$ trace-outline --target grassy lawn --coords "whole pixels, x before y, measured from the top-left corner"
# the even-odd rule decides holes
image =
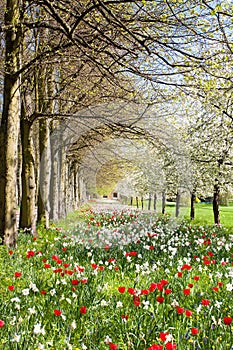
[[[214,222],[214,218],[213,213],[212,204],[208,204],[200,203],[199,204],[195,204],[195,219],[192,223],[203,225],[203,224],[207,224],[212,225]],[[220,216],[221,224],[222,224],[228,228],[233,227],[233,203],[232,203],[228,206],[220,206]],[[182,218],[189,219],[190,215],[190,207],[186,207],[182,206],[180,208],[180,217]],[[171,216],[175,216],[175,203],[169,201],[166,205],[166,213],[170,214]],[[158,212],[161,212],[161,204],[162,203],[158,202],[157,209]],[[147,203],[145,200],[144,207],[146,210],[147,208]]]

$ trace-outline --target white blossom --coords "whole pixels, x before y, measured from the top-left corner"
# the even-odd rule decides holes
[[[22,290],[22,294],[26,296],[29,295],[30,291],[30,290],[31,289],[27,288]]]
[[[117,308],[119,308],[123,307],[123,303],[120,301],[118,301],[116,305]]]
[[[33,333],[36,334],[40,334],[45,335],[45,331],[44,327],[41,327],[41,323],[37,324],[35,324],[34,327]]]

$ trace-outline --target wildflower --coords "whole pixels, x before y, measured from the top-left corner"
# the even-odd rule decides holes
[[[154,344],[152,346],[147,349],[148,350],[163,350],[163,346],[162,345]]]
[[[29,314],[31,314],[31,315],[36,313],[35,307],[31,308],[28,308]]]
[[[200,279],[200,276],[194,276],[194,280],[197,281]]]
[[[71,281],[72,285],[78,285],[79,283],[80,282],[76,279],[72,280]]]
[[[224,319],[223,320],[225,325],[231,325],[233,319],[230,317],[224,317]]]
[[[21,335],[15,334],[14,333],[14,338],[10,340],[14,342],[19,342],[21,337]]]
[[[54,315],[57,316],[61,316],[62,312],[62,311],[55,309],[54,311]]]
[[[175,350],[177,346],[176,347],[176,343],[169,343],[171,342],[167,343],[166,344],[165,346],[167,350]]]
[[[164,299],[165,298],[161,296],[157,296],[156,299],[157,302],[162,303],[163,303]]]
[[[25,257],[29,258],[33,257],[35,254],[35,252],[33,251],[29,251],[31,250],[27,251],[27,256]]]
[[[165,294],[169,295],[168,294],[172,293],[172,289],[165,289],[164,293],[165,291]]]
[[[29,287],[33,292],[38,292],[39,291],[35,283],[30,282]]]
[[[2,320],[0,320],[0,328],[4,326],[5,324],[6,323]]]
[[[100,303],[102,307],[103,306],[107,306],[108,305],[107,301],[105,301],[104,299],[100,301],[102,302]]]
[[[179,303],[174,299],[172,303],[171,302],[171,306],[175,308],[175,307],[179,306]]]
[[[104,343],[108,344],[112,343],[112,339],[107,335],[104,340]]]
[[[190,289],[184,289],[183,292],[184,295],[190,295]]]
[[[132,288],[128,288],[128,293],[132,295],[136,294],[135,293],[135,290]]]
[[[183,314],[185,310],[184,309],[184,308],[177,306],[176,309],[178,314]]]
[[[140,306],[140,298],[139,297],[135,297],[133,301],[133,302],[136,307]]]
[[[8,290],[13,291],[15,287],[12,285],[10,286],[8,286]]]
[[[191,331],[192,335],[194,335],[198,334],[198,328],[192,328]]]
[[[164,343],[166,341],[167,337],[169,334],[169,333],[160,332],[160,338]]]
[[[147,310],[149,308],[150,302],[148,301],[143,300],[142,302],[144,306],[143,309]]]
[[[181,269],[182,270],[191,270],[192,268],[193,267],[187,264],[184,264]]]
[[[82,314],[86,314],[87,309],[86,306],[81,306],[80,309],[80,313]]]
[[[21,277],[22,274],[19,272],[15,272],[14,276],[17,278]]]
[[[17,297],[13,298],[10,300],[13,302],[18,302],[16,303],[20,302],[20,299]]]
[[[128,320],[129,316],[127,315],[121,315],[122,320],[125,322]]]
[[[226,290],[228,291],[232,291],[233,289],[233,283],[229,283],[227,284],[226,285]]]
[[[40,324],[35,324],[34,327],[33,333],[36,334],[40,334],[45,335],[45,331],[44,327],[42,328],[41,329],[41,324],[39,323]]]
[[[123,307],[123,303],[120,301],[118,301],[116,305],[117,308],[119,308]]]
[[[204,299],[202,301],[202,305],[204,306],[208,306],[210,304],[210,300]]]
[[[187,311],[186,309],[185,314],[187,317],[191,317],[192,315],[192,311],[188,310]]]
[[[31,289],[27,288],[22,290],[22,294],[26,296],[29,295],[30,291],[30,290]]]
[[[77,325],[75,320],[73,320],[70,327],[72,329],[76,329]]]
[[[118,346],[117,344],[110,343],[109,345],[109,349],[112,350],[116,350]]]

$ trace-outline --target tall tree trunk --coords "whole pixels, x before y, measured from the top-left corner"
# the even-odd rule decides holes
[[[78,197],[78,185],[79,187],[78,180],[78,167],[77,163],[74,163],[74,210],[76,210],[77,209],[79,204]]]
[[[180,193],[181,192],[177,191],[176,198],[176,204],[175,217],[179,217],[180,207]]]
[[[133,206],[133,197],[131,195],[130,200],[130,206]]]
[[[22,165],[22,151],[21,142],[19,139],[18,145],[18,149],[17,166],[17,206],[19,207],[21,203],[22,195],[22,183],[21,179]]]
[[[158,194],[154,193],[154,212],[158,211],[157,210],[157,195]]]
[[[162,214],[165,214],[166,204],[166,193],[165,189],[162,193]]]
[[[32,124],[29,120],[26,119],[25,110],[22,105],[22,110],[20,128],[21,133],[22,155],[22,171],[21,175],[22,183],[22,197],[20,211],[20,221],[19,226],[23,229],[28,229],[36,237],[36,228],[35,205],[36,188],[35,179],[35,172],[34,165],[33,148],[31,143],[32,138],[31,134]]]
[[[60,190],[61,186],[61,158],[60,154],[61,152],[60,137],[60,133],[59,126],[58,126],[54,130],[51,136],[51,167],[50,190],[50,219],[56,222],[59,218],[59,215],[61,196],[62,195]]]
[[[191,200],[190,215],[190,219],[193,220],[194,220],[195,216],[195,206],[196,192],[194,189],[193,192],[191,194]]]
[[[214,223],[219,225],[220,223],[220,214],[219,210],[220,196],[220,188],[217,180],[214,185],[213,202],[214,221]]]
[[[152,198],[151,193],[149,193],[148,207],[148,210],[151,210],[151,206]]]
[[[137,195],[136,197],[136,204],[137,210],[139,207],[139,203]]]
[[[144,199],[145,198],[141,197],[141,205],[142,211],[144,208]]]
[[[50,140],[50,136],[49,121],[45,119],[39,120],[39,138],[40,160],[40,164],[39,171],[40,169],[39,178],[38,205],[38,221],[44,224],[47,229],[49,226],[49,221],[50,203],[49,199],[50,193],[50,186],[51,164],[51,155]]]
[[[65,150],[61,147],[59,154],[60,179],[59,188],[59,218],[61,218],[66,217],[68,209],[68,197],[67,199],[68,191],[67,187],[68,185],[68,164],[66,158]],[[81,195],[81,190],[80,192],[80,197]]]
[[[0,130],[0,148],[1,152],[0,159],[0,237],[7,246],[15,246],[17,237],[16,217],[17,195],[17,184],[16,165],[20,119],[20,82],[17,73],[20,62],[20,45],[22,40],[22,36],[20,22],[20,4],[19,0],[6,0],[5,23],[5,69],[4,80],[3,103],[3,109]]]

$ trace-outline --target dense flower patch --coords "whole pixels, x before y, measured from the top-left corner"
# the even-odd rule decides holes
[[[3,246],[0,251],[1,266],[0,305],[0,349],[54,349],[58,350],[71,349],[108,350],[143,349],[147,350],[168,349],[214,349],[218,350],[233,349],[232,294],[233,288],[233,235],[222,227],[192,227],[187,222],[178,223],[165,216],[161,218],[136,212],[98,212],[88,211],[83,213],[84,219],[69,231],[54,229],[45,232],[41,229],[39,238],[35,240],[28,235],[20,234],[17,250],[9,251]]]

